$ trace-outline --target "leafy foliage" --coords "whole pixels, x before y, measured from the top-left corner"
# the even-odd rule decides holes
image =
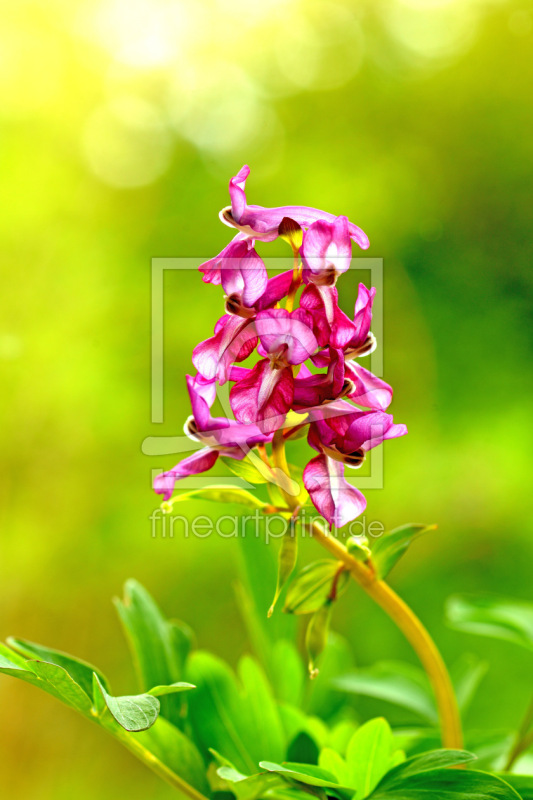
[[[490,595],[471,596],[465,595],[458,595],[449,598],[446,609],[448,623],[456,629],[464,632],[506,640],[533,651],[533,603]]]
[[[324,799],[427,800],[512,800],[532,798],[532,780],[526,776],[501,776],[471,769],[454,769],[476,759],[470,752],[435,749],[418,753],[424,742],[433,743],[432,728],[394,731],[383,717],[359,724],[345,702],[347,694],[365,694],[402,705],[433,726],[437,719],[426,681],[418,669],[394,662],[382,663],[370,669],[354,671],[352,658],[344,640],[331,633],[319,678],[306,685],[302,659],[290,639],[263,640],[263,664],[250,654],[240,658],[235,673],[227,663],[207,652],[194,649],[192,632],[181,622],[168,620],[145,589],[134,581],[127,581],[123,600],[115,602],[129,642],[137,671],[140,690],[138,695],[115,695],[101,671],[65,653],[18,639],[9,639],[9,646],[0,644],[0,672],[38,686],[107,731],[174,788],[179,795],[197,800],[233,795],[238,800],[304,800],[310,793]],[[313,566],[296,585],[291,602],[315,609],[315,615],[331,611],[330,591],[337,564],[333,561]],[[477,659],[467,659],[454,669],[464,704],[468,702],[484,670]],[[248,595],[251,616],[258,614],[255,601]],[[265,598],[261,592],[255,599],[263,605]],[[499,753],[509,744],[500,740]],[[412,751],[407,759],[402,748]]]
[[[342,566],[332,560],[324,559],[308,565],[295,577],[288,590],[284,609],[285,613],[296,614],[311,614],[322,608],[331,597],[334,590],[337,597],[346,587],[349,580],[349,574],[342,570]]]
[[[333,685],[341,691],[379,699],[406,709],[431,725],[436,725],[438,717],[434,699],[427,676],[421,668],[400,661],[381,661],[368,668],[361,668],[356,671],[334,677]],[[465,712],[487,670],[487,664],[476,657],[466,655],[452,668],[451,673],[460,709]]]
[[[377,573],[380,578],[386,577],[395,565],[408,549],[411,543],[422,534],[437,528],[433,525],[417,524],[408,524],[392,530],[381,537],[375,540],[372,549],[372,559]]]

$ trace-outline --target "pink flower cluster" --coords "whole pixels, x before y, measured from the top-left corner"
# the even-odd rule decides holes
[[[392,399],[392,387],[359,364],[357,359],[370,353],[376,345],[370,330],[374,292],[360,283],[352,319],[339,308],[336,281],[350,266],[353,240],[364,250],[370,245],[364,232],[345,217],[302,206],[268,208],[247,204],[245,186],[250,169],[246,165],[229,183],[231,205],[221,211],[221,221],[239,231],[219,255],[200,266],[204,282],[222,285],[225,295],[225,313],[216,323],[213,336],[194,347],[192,361],[199,374],[186,378],[193,411],[184,430],[204,447],[155,479],[154,490],[169,500],[178,479],[210,469],[220,455],[241,460],[254,448],[271,442],[275,435],[289,439],[296,429],[308,428],[308,443],[318,454],[310,460],[303,472],[304,484],[315,507],[334,527],[340,528],[360,515],[367,505],[363,494],[344,479],[345,467],[360,467],[368,451],[386,440],[407,434],[405,425],[396,424],[386,411]],[[290,242],[296,257],[295,269],[269,277],[264,263],[254,248],[256,240],[270,242],[281,235]],[[232,383],[229,396],[234,419],[210,416],[218,385]],[[253,367],[238,366],[256,351],[259,358]],[[299,293],[299,308],[294,306]]]

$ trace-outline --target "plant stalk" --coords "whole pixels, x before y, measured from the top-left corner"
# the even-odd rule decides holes
[[[204,795],[184,780],[164,764],[138,741],[131,736],[126,735],[122,737],[117,737],[132,753],[156,774],[170,785],[192,800],[208,800]]]
[[[442,743],[444,747],[452,749],[463,749],[463,740],[461,722],[455,692],[447,669],[439,651],[425,627],[406,603],[390,588],[386,582],[377,578],[373,570],[352,556],[342,542],[324,531],[317,523],[313,523],[311,529],[314,538],[349,570],[352,577],[375,602],[387,613],[404,635],[415,651],[428,677],[434,692],[441,727]],[[288,473],[283,438],[280,431],[275,434],[273,442],[273,458],[275,466]],[[281,489],[290,508],[296,509],[295,499]]]
[[[532,698],[520,727],[516,735],[515,740],[504,769],[505,772],[509,772],[521,754],[530,747],[533,742],[533,733],[529,733],[533,720],[533,698]]]
[[[441,726],[443,746],[452,749],[462,749],[463,741],[461,723],[455,693],[446,667],[439,651],[425,627],[411,609],[393,590],[385,581],[378,579],[370,569],[351,555],[342,543],[325,531],[315,522],[312,526],[312,536],[336,558],[344,563],[354,579],[373,600],[384,610],[400,629],[415,651],[431,683],[435,696]]]

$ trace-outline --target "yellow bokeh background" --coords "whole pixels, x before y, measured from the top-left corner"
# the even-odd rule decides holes
[[[530,454],[531,190],[533,162],[530,52],[533,38],[533,9],[519,0],[406,0],[217,2],[173,0],[20,0],[0,9],[0,218],[2,265],[0,336],[2,430],[0,637],[14,634],[91,659],[107,673],[118,693],[135,691],[133,673],[110,600],[130,575],[145,584],[168,613],[184,618],[196,629],[199,642],[234,662],[247,645],[234,594],[239,544],[231,539],[152,539],[149,517],[156,505],[150,486],[151,469],[173,466],[172,457],[147,457],[140,448],[147,436],[178,435],[189,410],[184,378],[195,342],[208,336],[221,310],[221,292],[190,271],[165,276],[165,422],[150,422],[151,258],[164,256],[206,259],[227,244],[229,232],[216,217],[227,201],[227,181],[245,162],[251,165],[248,200],[262,205],[305,204],[349,215],[371,238],[370,256],[384,259],[384,376],[395,387],[394,417],[409,426],[409,437],[386,445],[384,490],[369,490],[367,516],[391,527],[410,521],[438,522],[439,532],[419,542],[392,581],[420,613],[450,661],[469,648],[490,660],[490,671],[471,712],[471,726],[507,728],[520,717],[532,674],[527,656],[501,644],[475,640],[445,629],[443,601],[451,592],[487,590],[531,598]],[[171,792],[96,729],[30,686],[0,679],[0,782],[7,796],[24,800],[171,796]],[[377,609],[352,588],[336,612],[334,627],[351,640],[358,663],[413,655]],[[357,278],[349,273],[338,286],[346,311],[354,305]],[[261,254],[285,255],[279,242]],[[303,559],[316,553],[313,543],[305,543]]]

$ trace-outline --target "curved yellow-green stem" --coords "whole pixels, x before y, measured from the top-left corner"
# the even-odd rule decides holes
[[[400,629],[415,651],[431,683],[435,696],[441,726],[443,747],[460,750],[463,746],[462,728],[455,693],[446,667],[439,651],[425,627],[410,608],[384,581],[377,578],[373,570],[353,557],[339,540],[325,532],[316,522],[311,528],[313,537],[336,558],[343,563],[353,578],[374,601],[384,610]],[[288,473],[282,433],[278,431],[273,440],[273,457],[275,466]],[[296,508],[295,499],[284,492],[289,507]]]

